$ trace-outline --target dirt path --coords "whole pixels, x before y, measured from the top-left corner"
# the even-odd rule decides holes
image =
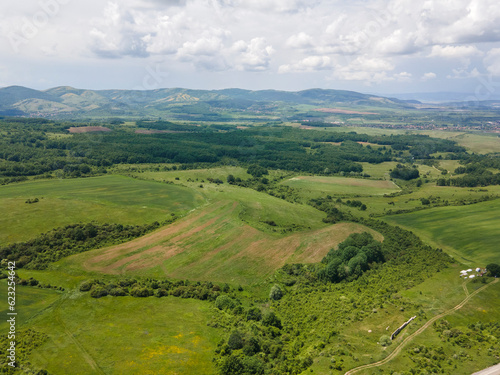
[[[344,375],[350,375],[366,369],[372,368],[384,365],[390,361],[399,354],[405,345],[414,338],[420,334],[433,323],[437,320],[460,309],[462,307],[473,297],[491,285],[496,283],[500,280],[495,278],[495,280],[471,293],[466,292],[467,296],[462,302],[453,308],[446,311],[434,317],[428,321],[420,328],[412,334],[406,338],[397,346],[395,350],[384,359],[380,361],[371,364],[363,365],[347,371]]]
[[[470,294],[467,287],[467,282],[464,282],[462,285],[463,288],[466,296],[470,296],[468,295]]]

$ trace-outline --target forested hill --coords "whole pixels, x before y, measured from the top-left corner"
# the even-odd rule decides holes
[[[180,88],[170,88],[151,90],[86,90],[63,86],[40,91],[18,86],[0,88],[0,115],[7,116],[71,117],[86,116],[155,116],[182,106],[185,113],[208,113],[221,110],[244,111],[259,113],[284,104],[291,105],[303,104],[321,107],[331,107],[337,105],[355,107],[398,108],[410,108],[412,105],[404,101],[350,91],[314,89],[294,92],[271,90],[254,91],[239,89],[209,90],[195,90]]]

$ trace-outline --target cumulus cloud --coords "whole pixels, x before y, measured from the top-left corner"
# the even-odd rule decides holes
[[[495,76],[500,76],[500,48],[494,48],[489,51],[488,52],[486,57],[484,61],[484,63],[488,72],[489,73]]]
[[[396,78],[388,73],[395,69],[394,65],[388,60],[380,58],[372,58],[365,56],[360,56],[348,64],[343,66],[336,66],[332,76],[337,79],[351,81],[363,81],[368,84],[390,80],[394,80]]]
[[[500,8],[495,0],[428,0],[424,1],[400,0],[327,1],[311,0],[110,0],[88,0],[84,2],[67,2],[49,15],[38,0],[24,0],[20,2],[0,2],[0,32],[8,37],[0,39],[0,57],[3,61],[13,49],[9,35],[17,37],[19,58],[36,59],[41,57],[76,61],[84,67],[86,59],[114,59],[113,63],[135,61],[146,64],[162,60],[174,70],[204,72],[226,70],[236,73],[267,71],[294,74],[313,73],[339,81],[402,82],[415,79],[428,85],[442,84],[446,78],[472,78],[474,74],[500,75],[500,56],[494,43],[500,42]],[[422,69],[422,62],[425,58],[427,74]],[[44,14],[49,22],[39,24]],[[263,82],[266,87],[273,83]]]
[[[145,57],[149,55],[147,51],[147,45],[145,41],[146,33],[141,30],[140,21],[136,20],[135,12],[121,8],[117,3],[110,2],[104,10],[102,19],[95,21],[95,27],[91,29],[90,33],[91,39],[90,50],[98,56],[108,58],[116,58],[124,56]]]
[[[428,73],[424,73],[421,78],[422,81],[426,81],[431,80],[436,78],[438,76],[433,72],[426,72]]]
[[[264,11],[283,12],[296,12],[307,5],[309,1],[303,0],[216,0],[220,5],[233,7],[244,8],[254,10]],[[313,2],[309,2],[310,6]]]
[[[455,59],[460,58],[467,58],[473,56],[478,56],[483,54],[476,46],[466,45],[468,46],[446,46],[436,45],[432,47],[432,50],[429,56],[432,57],[442,57]]]
[[[309,72],[323,70],[332,69],[333,66],[331,57],[326,56],[309,56],[294,64],[285,64],[280,66],[278,72],[281,73],[304,72]]]
[[[237,70],[254,71],[262,71],[268,69],[273,53],[275,52],[272,46],[268,44],[265,38],[254,38],[248,43],[240,41],[236,43],[233,50],[238,53],[235,57],[236,65]]]

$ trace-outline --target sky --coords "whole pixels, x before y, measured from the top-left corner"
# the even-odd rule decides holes
[[[0,4],[0,87],[19,85],[40,89],[63,86],[91,89],[151,89],[175,87],[198,89],[219,89],[226,88],[296,90],[313,88],[340,89],[382,94],[416,92],[462,92],[473,93],[482,100],[500,95],[500,7],[495,0],[182,0],[3,0]]]

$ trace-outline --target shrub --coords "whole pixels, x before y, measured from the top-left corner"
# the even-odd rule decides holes
[[[262,318],[262,314],[260,309],[256,307],[253,307],[249,309],[247,313],[246,318],[248,320],[260,321]]]
[[[80,285],[80,289],[79,290],[83,292],[86,292],[90,290],[94,284],[94,282],[92,281],[85,281]]]
[[[228,309],[232,309],[236,306],[236,302],[230,297],[226,295],[222,295],[218,296],[215,302],[215,305],[218,309],[223,310]]]
[[[109,295],[114,296],[126,296],[127,294],[127,292],[121,288],[119,287],[115,287],[117,288],[114,288],[109,291]]]
[[[379,340],[380,345],[385,346],[383,347],[391,345],[392,341],[389,335],[383,335]]]
[[[283,294],[283,293],[280,287],[278,287],[280,286],[275,284],[271,289],[270,293],[269,298],[273,300],[279,300],[282,298]]]
[[[282,328],[281,320],[277,317],[275,313],[271,311],[272,312],[267,313],[263,318],[262,323],[267,326],[271,326],[280,329]]]
[[[95,285],[91,288],[90,295],[93,298],[99,298],[107,296],[108,294],[107,290],[104,287]]]
[[[232,350],[235,350],[242,349],[244,345],[243,335],[238,331],[233,331],[235,332],[232,332],[228,339],[228,344],[227,342],[228,347]]]

